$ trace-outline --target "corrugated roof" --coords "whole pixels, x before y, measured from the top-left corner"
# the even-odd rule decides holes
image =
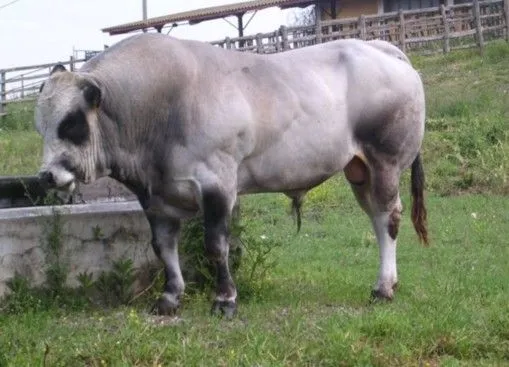
[[[207,20],[222,18],[228,16],[240,14],[251,11],[264,9],[277,6],[283,8],[298,6],[302,7],[313,4],[317,1],[309,0],[254,0],[245,2],[205,8],[157,17],[147,19],[146,21],[139,21],[127,23],[102,29],[102,31],[111,35],[120,34],[147,28],[160,28],[167,24],[171,24],[186,21],[192,23],[196,23]]]

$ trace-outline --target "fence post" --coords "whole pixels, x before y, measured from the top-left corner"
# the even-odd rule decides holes
[[[405,54],[406,50],[406,34],[405,23],[405,19],[404,15],[403,10],[400,9],[399,12],[400,32],[400,45],[401,49]]]
[[[484,48],[484,43],[482,31],[481,18],[479,0],[475,0],[473,1],[474,13],[475,23],[476,27],[477,43],[480,49],[481,56],[483,54]]]
[[[366,24],[365,15],[361,15],[359,18],[358,23],[358,28],[360,32],[360,37],[362,40],[366,40],[367,39]]]
[[[282,25],[280,28],[280,32],[282,40],[282,47],[283,51],[285,51],[289,49],[288,34],[288,30],[286,26]]]
[[[509,42],[509,0],[504,0],[504,8],[506,31],[506,41]]]
[[[444,26],[444,39],[443,52],[445,53],[449,53],[450,51],[450,38],[449,34],[450,32],[449,23],[447,17],[447,11],[445,5],[441,4],[441,13]]]
[[[225,40],[226,49],[231,49],[231,39],[228,37],[226,37]]]
[[[260,33],[258,33],[255,38],[256,42],[257,53],[261,54],[262,52],[263,54],[263,45],[262,34]]]
[[[316,11],[315,34],[316,38],[316,42],[317,44],[322,43],[322,28],[320,11]]]
[[[74,56],[70,56],[69,67],[71,72],[74,72],[75,71],[75,67]]]
[[[0,72],[0,119],[2,119],[5,114],[6,88],[6,73],[3,69]]]
[[[276,52],[280,52],[281,50],[281,43],[279,37],[279,31],[277,30],[273,32],[273,36],[275,43],[275,48]]]

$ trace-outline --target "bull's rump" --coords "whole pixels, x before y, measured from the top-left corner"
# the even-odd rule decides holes
[[[238,165],[239,192],[267,191],[283,191],[311,187],[340,170],[371,136],[383,140],[385,145],[404,144],[412,154],[420,148],[420,137],[412,137],[407,141],[401,136],[389,136],[385,131],[400,131],[412,128],[421,132],[423,122],[413,116],[405,121],[395,121],[394,116],[399,110],[423,108],[423,94],[419,77],[409,64],[380,49],[361,41],[352,40],[332,42],[272,55],[260,55],[223,50],[200,42],[178,40],[157,34],[144,34],[121,42],[84,66],[83,71],[94,73],[103,79],[116,80],[108,88],[120,96],[132,94],[136,95],[136,104],[122,104],[129,109],[118,113],[132,124],[145,123],[162,137],[161,129],[179,130],[188,143],[182,143],[193,157],[212,157],[218,148],[234,158]],[[190,164],[179,163],[170,170],[178,176],[185,177],[192,175]],[[404,165],[409,165],[409,159],[404,159]]]
[[[335,42],[267,57],[274,78],[265,82],[264,70],[260,70],[259,85],[273,84],[273,89],[263,88],[263,103],[259,103],[257,94],[243,93],[245,99],[252,98],[251,107],[256,105],[255,116],[251,123],[258,127],[257,131],[262,137],[250,156],[246,156],[239,169],[239,192],[308,190],[339,171],[357,154],[363,154],[366,144],[378,152],[392,155],[400,169],[408,167],[419,150],[424,130],[424,94],[419,76],[407,62],[398,58],[401,52],[390,44],[386,53],[363,42],[351,40]]]

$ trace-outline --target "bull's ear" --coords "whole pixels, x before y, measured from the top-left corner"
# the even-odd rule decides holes
[[[99,107],[99,106],[101,102],[101,90],[98,86],[98,85],[93,82],[89,80],[84,80],[81,87],[83,94],[84,97],[89,106],[95,108]]]
[[[67,70],[64,65],[60,64],[56,64],[53,68],[50,73],[50,76],[54,74],[55,73],[67,71]]]

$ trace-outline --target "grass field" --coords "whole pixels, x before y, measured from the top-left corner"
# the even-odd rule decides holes
[[[302,233],[295,236],[295,226],[278,196],[251,197],[244,201],[244,216],[249,219],[249,233],[254,236],[263,236],[279,244],[273,255],[277,263],[262,282],[257,294],[246,295],[240,282],[239,316],[232,322],[209,317],[209,299],[204,293],[186,297],[180,320],[161,319],[148,315],[145,304],[117,309],[78,308],[73,310],[58,307],[12,315],[0,315],[1,350],[10,366],[41,365],[45,358],[48,365],[260,365],[264,366],[303,365],[379,365],[455,365],[488,366],[509,364],[509,266],[509,241],[506,235],[509,198],[477,195],[445,198],[431,196],[428,200],[432,246],[426,249],[418,245],[408,217],[404,218],[399,243],[399,265],[401,287],[393,303],[369,304],[368,295],[377,273],[378,251],[367,220],[346,189],[338,189],[334,198],[324,211],[321,201],[307,205]]]
[[[303,227],[299,235],[288,212],[288,201],[280,195],[247,196],[242,203],[244,225],[249,236],[276,245],[270,255],[271,266],[265,276],[250,284],[243,281],[249,269],[244,266],[238,271],[239,316],[230,322],[208,316],[210,298],[208,293],[187,294],[180,319],[158,318],[147,313],[150,296],[128,307],[101,308],[64,301],[42,306],[32,299],[26,301],[22,312],[0,312],[0,365],[93,366],[153,365],[270,366],[304,365],[345,366],[509,366],[509,237],[505,234],[509,228],[509,81],[509,45],[501,43],[488,47],[483,59],[473,51],[456,52],[446,56],[421,57],[412,59],[426,83],[428,106],[427,133],[423,149],[429,191],[427,198],[431,247],[424,248],[418,244],[409,219],[408,183],[403,184],[405,210],[400,231],[398,256],[400,288],[393,302],[369,304],[369,292],[377,276],[378,250],[367,218],[358,207],[342,177],[332,180],[309,193],[304,209]],[[40,139],[27,127],[17,128],[11,123],[0,128],[0,174],[30,174],[36,172],[39,162]]]

